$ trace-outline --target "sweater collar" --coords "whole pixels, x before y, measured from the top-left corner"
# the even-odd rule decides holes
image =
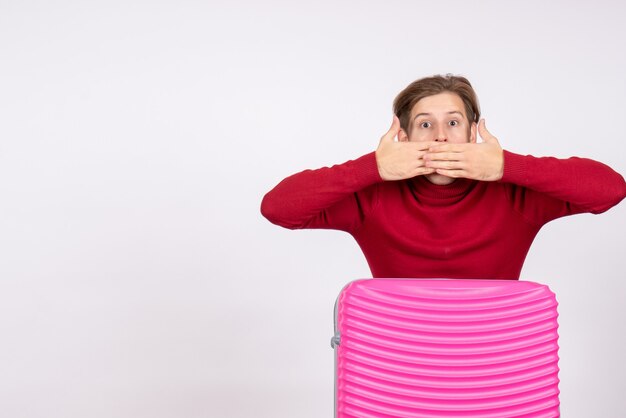
[[[455,179],[450,185],[436,185],[432,183],[423,176],[418,176],[408,180],[413,191],[418,195],[429,199],[445,201],[458,200],[467,194],[479,181],[462,178]]]

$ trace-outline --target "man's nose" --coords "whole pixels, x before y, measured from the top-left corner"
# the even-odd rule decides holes
[[[437,142],[447,142],[447,135],[444,129],[440,128],[441,129],[438,129],[436,133],[435,140]]]

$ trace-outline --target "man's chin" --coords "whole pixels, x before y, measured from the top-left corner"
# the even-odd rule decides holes
[[[424,176],[432,183],[436,185],[448,185],[455,181],[455,179],[450,177],[435,173],[431,174],[428,174]]]

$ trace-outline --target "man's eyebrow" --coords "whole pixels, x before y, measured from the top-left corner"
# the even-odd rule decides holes
[[[421,116],[430,116],[430,113],[420,113],[416,115],[415,115],[413,119],[414,120]]]
[[[418,117],[423,116],[428,116],[432,115],[429,113],[418,113],[418,114],[414,116],[413,120],[416,120]],[[451,111],[446,113],[449,114],[457,114],[461,116],[464,116],[462,112],[458,111],[454,110],[456,111]]]

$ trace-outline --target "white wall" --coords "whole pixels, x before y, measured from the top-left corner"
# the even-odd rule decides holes
[[[347,281],[370,275],[363,257],[350,236],[334,231],[287,231],[269,224],[258,212],[262,196],[282,178],[296,171],[342,162],[373,150],[390,123],[392,98],[407,84],[420,76],[449,72],[466,75],[476,87],[489,128],[509,150],[536,155],[591,156],[626,174],[625,3],[616,0],[580,1],[469,2],[465,1],[306,2],[94,1],[4,1],[0,1],[0,416],[16,418],[141,417],[330,417],[333,406],[332,308],[336,294]],[[601,216],[583,215],[556,221],[541,232],[528,257],[521,278],[548,283],[560,298],[561,409],[566,417],[620,417],[626,409],[625,273],[626,203]]]

